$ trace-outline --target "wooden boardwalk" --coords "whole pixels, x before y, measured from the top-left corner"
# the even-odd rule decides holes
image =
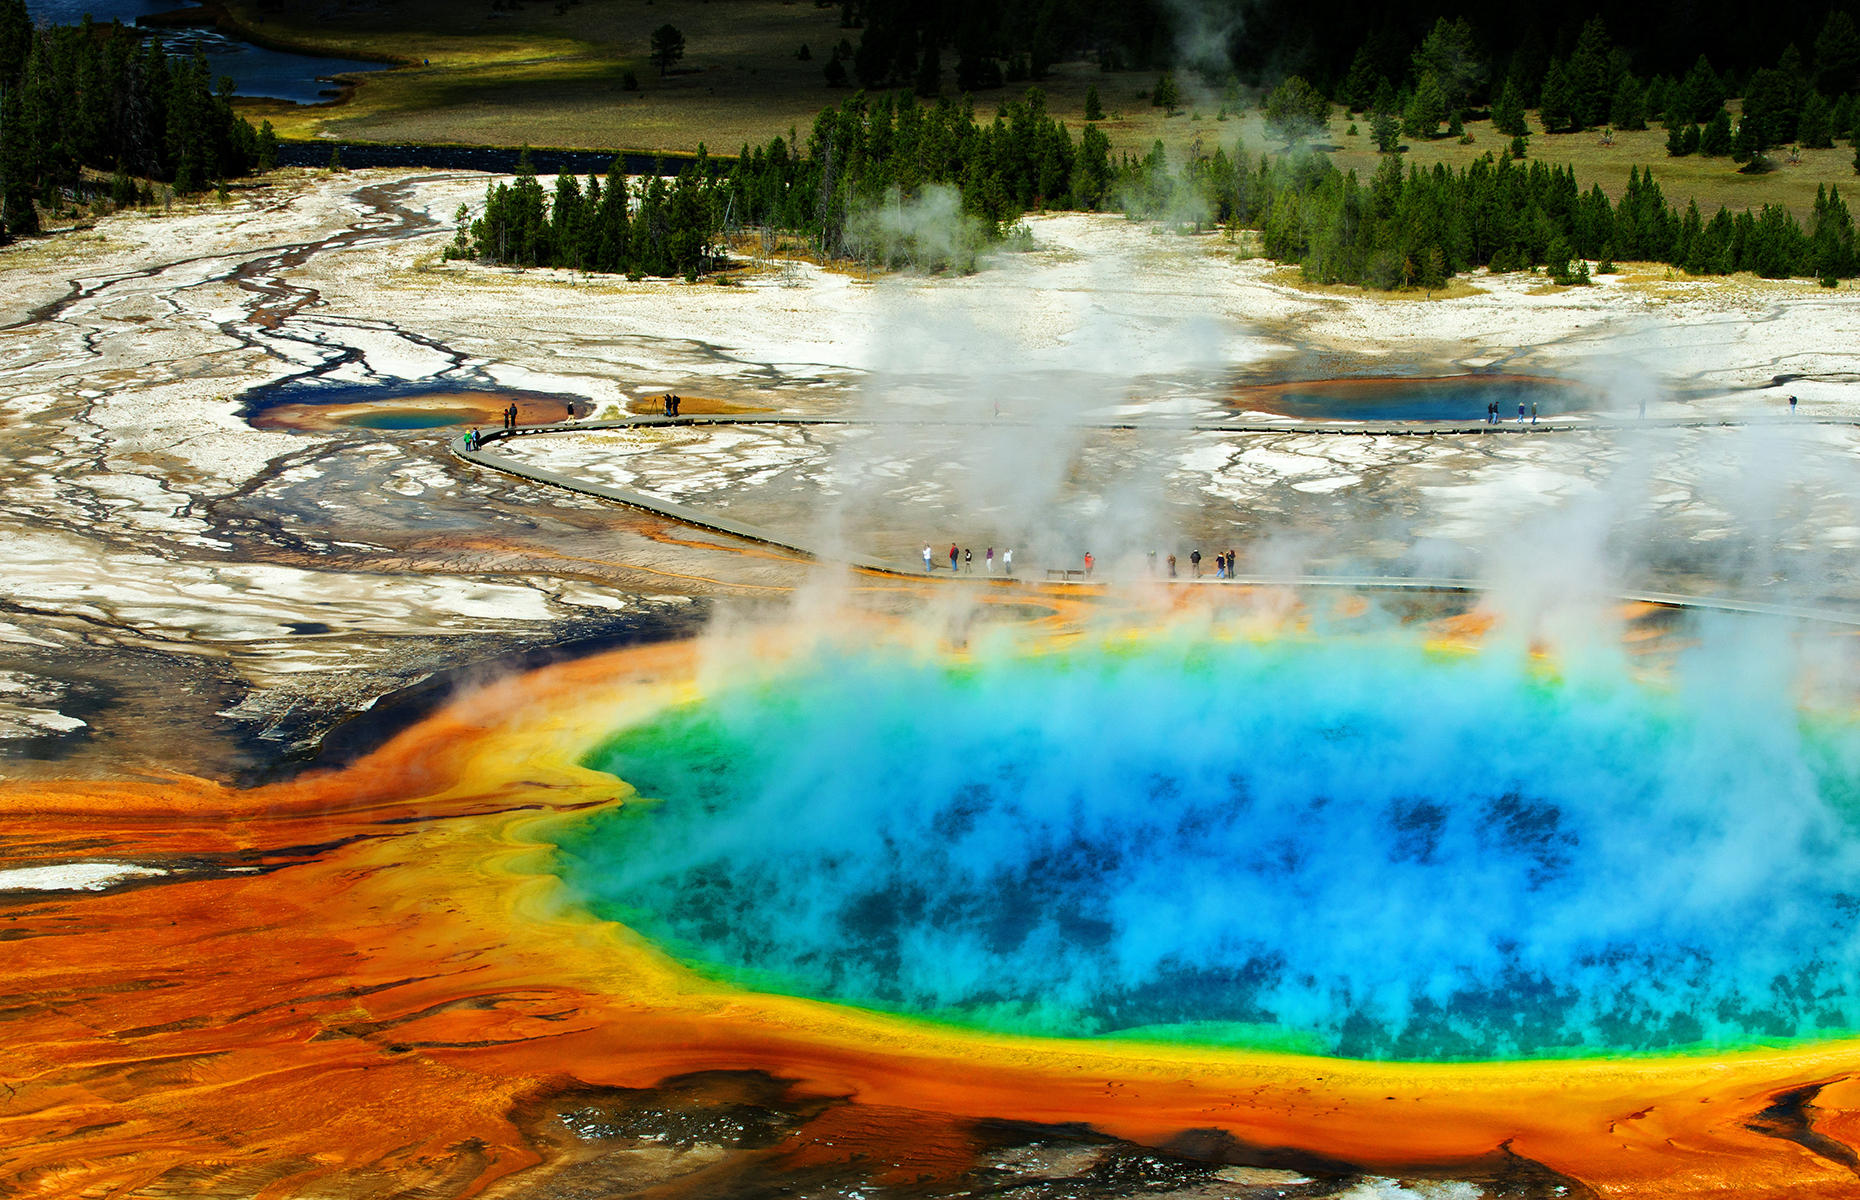
[[[486,448],[516,437],[640,428],[736,426],[894,426],[936,428],[990,426],[1053,428],[1061,425],[1004,418],[976,420],[896,419],[751,414],[745,415],[644,416],[484,431],[479,450],[467,449],[465,434],[452,439],[450,453],[465,462],[538,483],[606,500],[692,526],[788,551],[814,561],[839,563],[876,574],[991,586],[1022,587],[1031,585],[1101,590],[1115,584],[1145,583],[1157,586],[1235,586],[1431,592],[1482,592],[1490,585],[1474,578],[1361,576],[1243,576],[1220,581],[1207,574],[1199,578],[1083,579],[1080,571],[1064,570],[1062,578],[1039,580],[1021,576],[925,573],[919,566],[850,553],[845,548],[778,533],[649,494],[548,471]],[[1618,422],[1562,421],[1533,424],[1432,422],[1373,425],[1365,423],[1258,423],[1161,418],[1067,422],[1063,428],[1378,436],[1425,436],[1712,428],[1803,424],[1860,426],[1860,420],[1785,418],[1754,420],[1672,418]],[[1860,626],[1860,612],[1653,592],[1624,592],[1617,597],[1622,601]]]

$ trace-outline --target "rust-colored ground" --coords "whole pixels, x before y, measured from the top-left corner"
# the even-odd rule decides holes
[[[845,1098],[782,1146],[784,1170],[878,1154],[898,1181],[950,1176],[967,1153],[949,1122],[975,1116],[1080,1123],[1142,1144],[1216,1144],[1227,1161],[1271,1161],[1284,1150],[1382,1171],[1473,1166],[1507,1155],[1534,1161],[1607,1195],[1837,1196],[1860,1193],[1860,1044],[1724,1057],[1456,1065],[1381,1064],[1155,1045],[998,1038],[802,1000],[737,992],[691,975],[622,928],[586,915],[546,870],[551,830],[593,807],[625,799],[623,783],[572,764],[617,725],[697,693],[708,668],[704,649],[689,642],[619,651],[501,682],[458,700],[348,769],[242,792],[187,778],[147,783],[19,785],[0,788],[0,853],[9,863],[124,858],[193,874],[99,894],[9,894],[1,906],[0,1187],[51,1197],[135,1190],[347,1195],[418,1186],[435,1195],[473,1194],[545,1158],[518,1118],[555,1094],[590,1088],[643,1088],[695,1072],[764,1072],[800,1097]],[[1439,630],[1448,642],[1477,640],[1484,624],[1463,618]],[[790,644],[771,636],[731,652],[764,660]]]

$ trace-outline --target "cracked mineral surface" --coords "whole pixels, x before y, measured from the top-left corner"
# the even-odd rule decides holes
[[[779,596],[814,570],[792,556],[456,462],[445,447],[457,426],[380,430],[335,419],[296,429],[247,418],[280,395],[314,412],[319,391],[365,409],[367,391],[526,398],[524,420],[541,420],[556,396],[575,418],[643,411],[665,390],[712,397],[740,409],[847,418],[852,425],[603,430],[521,439],[510,451],[549,469],[636,489],[787,533],[821,532],[853,552],[915,563],[923,545],[1013,548],[1028,573],[1093,551],[1107,569],[1141,570],[1149,553],[1246,547],[1245,567],[1283,573],[1504,575],[1510,547],[1613,549],[1623,585],[1752,597],[1860,601],[1848,553],[1860,531],[1860,501],[1846,467],[1860,441],[1860,380],[1849,360],[1860,309],[1802,282],[1694,282],[1645,273],[1550,295],[1529,276],[1479,276],[1475,295],[1427,303],[1299,287],[1295,273],[1243,257],[1220,235],[1182,236],[1118,218],[1073,214],[1033,218],[1034,246],[969,277],[869,278],[797,262],[766,264],[729,288],[443,262],[448,213],[482,194],[483,177],[465,172],[284,173],[233,202],[107,217],[88,229],[0,249],[9,280],[0,335],[0,513],[7,549],[0,596],[0,763],[10,775],[131,772],[152,765],[234,776],[312,754],[321,735],[386,695],[444,671],[559,643],[687,631],[719,600]],[[1259,408],[1254,384],[1330,376],[1448,376],[1477,370],[1588,383],[1597,400],[1556,431],[1536,431],[1508,408],[1477,432],[1327,432]],[[1226,419],[1283,425],[1265,432],[1194,431],[1188,425]],[[1122,419],[1141,429],[1081,428]]]

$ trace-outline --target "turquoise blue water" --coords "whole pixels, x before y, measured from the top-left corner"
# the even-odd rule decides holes
[[[827,656],[620,733],[590,761],[632,783],[646,800],[594,818],[563,845],[561,872],[601,913],[631,925],[700,969],[749,987],[841,1001],[1004,1032],[1177,1038],[1365,1057],[1427,1060],[1673,1052],[1834,1035],[1860,1024],[1860,839],[1852,816],[1860,778],[1860,732],[1850,722],[1804,716],[1792,696],[1786,641],[1740,636],[1682,659],[1671,687],[1644,687],[1606,663],[1552,678],[1517,655],[1436,656],[1400,639],[1257,644],[1182,643],[1034,658],[1002,654],[959,669],[884,653]]]

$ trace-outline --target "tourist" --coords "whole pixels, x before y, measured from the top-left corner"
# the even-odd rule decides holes
[[[1178,574],[1177,567],[1177,557],[1172,552],[1167,558],[1167,563],[1168,577],[1172,578],[1176,578]]]
[[[1011,576],[1013,560],[1011,547],[1003,551],[1003,558],[1004,574]]]
[[[1537,424],[1538,412],[1537,402],[1533,401],[1530,407],[1531,425]]]
[[[957,569],[959,557],[958,547],[952,543],[949,551],[950,567],[953,574]]]
[[[574,408],[572,402],[565,403],[566,414],[564,420],[571,421],[574,419]]]
[[[972,549],[964,549],[963,556],[964,572],[972,575]]]
[[[1517,421],[1520,426],[1524,423],[1526,412],[1525,402],[1521,401],[1518,404],[1518,410]]]
[[[1198,549],[1191,552],[1190,559],[1193,577],[1199,579],[1199,565],[1202,560],[1201,552]]]
[[[1234,579],[1236,575],[1236,567],[1237,559],[1235,551],[1229,547],[1227,554],[1228,577],[1230,581]]]
[[[1646,413],[1646,408],[1647,404],[1644,395],[1639,399],[1639,418],[1644,420]]]
[[[1084,576],[1089,579],[1092,575],[1094,562],[1094,558],[1088,550],[1083,556]]]
[[[926,544],[923,550],[922,555],[926,574],[931,573],[933,566],[933,554],[930,546]]]
[[[1152,550],[1148,554],[1148,566],[1151,577],[1156,577],[1158,569],[1158,556],[1156,551]]]
[[[1794,395],[1789,395],[1788,401],[1791,414],[1794,415],[1797,410],[1797,397]]]
[[[1224,553],[1217,553],[1215,558],[1216,572],[1216,580],[1224,580],[1226,577],[1226,559]]]
[[[994,548],[991,546],[986,549],[985,561],[986,573],[992,576],[994,564]]]

